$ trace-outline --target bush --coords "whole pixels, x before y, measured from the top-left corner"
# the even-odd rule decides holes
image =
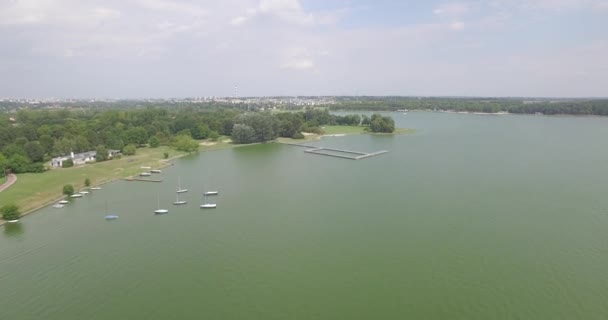
[[[65,168],[73,167],[74,165],[73,161],[72,159],[68,159],[62,162],[62,167]]]
[[[89,178],[85,178],[84,183],[85,186],[88,187],[91,185],[91,182]]]
[[[291,137],[294,139],[304,139],[305,137],[301,132],[297,132]]]
[[[216,141],[218,140],[220,136],[218,132],[216,131],[211,131],[208,136],[212,141]]]
[[[136,151],[136,147],[133,145],[128,145],[123,148],[122,153],[123,154],[127,156],[131,155],[135,155]]]
[[[149,141],[149,143],[151,148],[155,148],[159,147],[160,143],[160,141],[156,136],[152,136]]]
[[[63,194],[67,196],[72,196],[70,195],[74,194],[74,189],[73,185],[69,184],[63,186]]]
[[[164,152],[163,157],[164,155],[164,159],[168,159],[169,157],[169,153],[168,152]]]
[[[0,211],[4,220],[9,220],[7,221],[13,220],[17,220],[19,217],[19,211],[18,207],[14,204],[7,204],[0,208]]]

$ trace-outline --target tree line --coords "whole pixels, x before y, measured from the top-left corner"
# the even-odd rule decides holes
[[[137,148],[145,146],[156,147],[163,145],[171,146],[178,150],[190,152],[199,149],[196,140],[209,139],[216,140],[221,136],[230,136],[235,143],[249,143],[270,141],[278,137],[303,138],[302,132],[322,133],[322,125],[366,125],[372,132],[393,132],[394,122],[390,117],[358,115],[333,115],[326,109],[306,109],[305,111],[276,113],[264,112],[252,112],[231,108],[208,109],[188,108],[149,108],[144,109],[99,110],[95,109],[69,110],[20,110],[14,115],[0,114],[0,176],[8,173],[41,172],[46,169],[44,164],[55,157],[95,150],[97,151],[97,161],[107,160],[108,149],[121,150],[124,155],[134,154]]]

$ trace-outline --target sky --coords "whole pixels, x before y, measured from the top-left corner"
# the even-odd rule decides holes
[[[223,96],[237,96],[354,95],[544,97],[608,97],[608,0],[471,0],[467,1],[349,0],[226,0],[218,1],[174,0],[0,0],[0,97],[27,98],[157,98]]]

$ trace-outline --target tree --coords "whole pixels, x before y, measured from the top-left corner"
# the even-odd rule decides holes
[[[24,149],[27,155],[32,162],[42,162],[44,157],[45,151],[41,145],[38,141],[32,141],[25,144]]]
[[[74,163],[72,159],[70,158],[63,161],[62,162],[62,168],[66,168],[73,167],[74,165]]]
[[[19,209],[15,204],[7,204],[0,208],[0,211],[2,214],[3,219],[9,221],[13,220],[17,220],[20,216]]]
[[[176,150],[180,151],[191,152],[197,151],[199,146],[198,142],[194,140],[189,136],[185,135],[178,135],[173,144],[173,146]]]
[[[91,185],[91,182],[89,178],[87,177],[86,179],[85,177],[84,184],[87,188],[88,187]]]
[[[163,155],[164,159],[168,159],[169,157],[169,153],[168,152],[164,152]]]
[[[383,117],[379,114],[373,114],[371,118],[370,128],[372,132],[381,133],[391,133],[393,132],[395,128],[394,121],[391,117]]]
[[[100,162],[108,160],[108,155],[109,155],[108,151],[106,147],[102,145],[98,145],[96,149],[96,162]]]
[[[41,146],[46,154],[50,154],[52,153],[55,141],[50,135],[43,135],[41,136],[40,137],[39,142]]]
[[[151,148],[155,148],[159,147],[160,143],[159,139],[155,136],[152,136],[149,141],[150,146]]]
[[[8,170],[9,166],[9,162],[6,158],[1,152],[0,154],[0,177],[4,176]]]
[[[124,136],[124,140],[126,144],[143,145],[148,141],[148,136],[146,130],[142,127],[133,127],[125,131]]]
[[[130,144],[130,145],[125,146],[122,151],[122,154],[129,156],[130,155],[135,155],[136,151],[136,149],[135,145]]]
[[[235,124],[232,130],[232,135],[231,137],[234,143],[240,144],[244,144],[256,142],[256,137],[255,130],[251,127],[247,125],[243,124]]]
[[[15,173],[23,173],[28,172],[29,167],[30,163],[31,163],[29,159],[24,156],[19,154],[14,154],[16,155],[11,156],[8,161],[8,165],[12,172]]]
[[[73,185],[69,184],[63,186],[63,194],[67,196],[70,196],[74,194],[74,189]]]

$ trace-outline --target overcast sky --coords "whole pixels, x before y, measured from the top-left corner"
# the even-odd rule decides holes
[[[156,97],[230,96],[238,84],[238,96],[291,95],[387,95],[604,97],[608,96],[608,0],[472,0],[468,1],[346,0],[231,0],[211,1],[175,0],[0,0],[0,97],[125,98]]]

